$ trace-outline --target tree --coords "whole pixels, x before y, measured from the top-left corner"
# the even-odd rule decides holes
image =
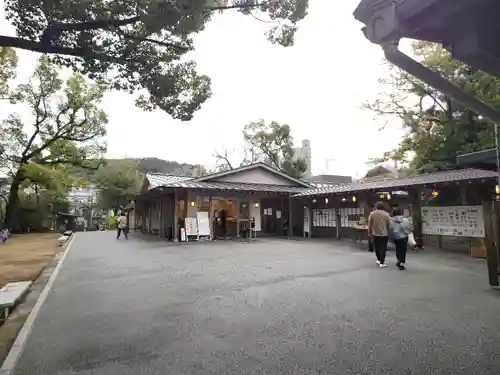
[[[102,155],[106,148],[103,138],[106,133],[104,125],[108,122],[105,113],[99,107],[105,89],[103,85],[88,84],[81,75],[74,74],[65,83],[59,78],[58,69],[50,63],[48,57],[42,56],[39,61],[28,83],[19,85],[13,92],[18,101],[30,108],[32,116],[31,124],[25,124],[17,113],[12,113],[0,125],[2,137],[0,141],[0,169],[9,175],[11,179],[6,215],[6,224],[12,228],[14,215],[18,207],[19,199],[18,194],[20,186],[27,180],[54,189],[68,181],[70,167],[77,166],[81,168],[96,168]]]
[[[247,124],[244,128],[243,135],[245,140],[248,144],[252,154],[252,158],[256,161],[261,161],[281,171],[294,178],[301,178],[304,173],[307,169],[307,165],[303,159],[295,157],[293,146],[293,138],[291,135],[291,130],[289,125],[283,124],[283,125],[273,121],[267,124],[262,120]]]
[[[23,1],[5,0],[6,15],[16,29],[17,37],[0,36],[0,46],[18,48],[52,55],[55,62],[72,68],[90,78],[110,82],[115,89],[130,91],[146,89],[149,94],[138,98],[137,104],[148,109],[159,107],[174,117],[183,120],[190,120],[193,114],[211,94],[209,78],[196,72],[196,63],[182,59],[193,48],[193,36],[202,30],[215,13],[233,9],[258,18],[253,12],[266,13],[274,25],[268,32],[269,40],[286,46],[293,44],[297,24],[307,14],[308,0],[269,0],[260,2],[256,0],[92,0],[83,1],[63,0],[49,2],[40,0]]]
[[[16,69],[18,61],[17,56],[15,52],[12,48],[0,47],[0,100],[7,99],[11,99],[9,87],[9,81],[16,77]]]
[[[391,73],[388,79],[381,80],[382,84],[389,86],[386,95],[365,107],[382,116],[392,116],[400,119],[407,132],[398,148],[385,154],[381,159],[403,161],[410,158],[409,168],[419,173],[450,169],[456,167],[456,154],[477,151],[494,146],[494,132],[493,125],[485,119],[398,68],[391,66]],[[442,46],[426,42],[415,42],[413,46],[414,55],[426,66],[442,75],[446,79],[474,95],[495,108],[500,108],[500,79],[479,71],[475,71],[466,65],[453,59]]]
[[[142,174],[137,170],[137,165],[130,163],[125,163],[121,164],[115,164],[103,166],[99,169],[93,177],[93,179],[99,191],[98,196],[98,205],[104,209],[113,209],[116,215],[120,207],[124,206],[131,200],[133,200],[139,191],[142,180]]]

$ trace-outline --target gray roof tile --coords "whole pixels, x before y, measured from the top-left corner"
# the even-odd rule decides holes
[[[188,188],[214,190],[245,191],[254,191],[284,193],[289,193],[291,194],[301,192],[305,188],[292,186],[258,184],[246,183],[214,182],[197,181],[190,177],[182,177],[169,175],[155,174],[147,174],[146,178],[147,178],[150,184],[150,190],[158,187],[179,188]]]
[[[467,180],[488,179],[497,178],[497,173],[493,171],[474,169],[464,169],[458,170],[432,173],[408,177],[380,179],[369,181],[360,181],[350,184],[340,184],[333,186],[323,188],[311,189],[305,189],[294,196],[310,196],[331,194],[370,190],[388,189],[403,188],[409,186],[415,186],[451,182],[455,182]]]

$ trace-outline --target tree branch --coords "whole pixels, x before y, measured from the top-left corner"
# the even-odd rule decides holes
[[[75,48],[63,47],[37,42],[22,38],[0,35],[0,46],[17,48],[37,52],[44,54],[55,54],[86,58],[94,59],[95,60],[119,63],[116,59],[106,55],[100,55],[88,49],[80,47]]]

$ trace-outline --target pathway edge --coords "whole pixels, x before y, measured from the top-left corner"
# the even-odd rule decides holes
[[[47,282],[34,306],[23,325],[0,369],[0,375],[12,375],[14,370],[31,332],[35,321],[41,308],[48,296],[67,256],[75,239],[77,233],[75,233],[69,242],[63,254]]]

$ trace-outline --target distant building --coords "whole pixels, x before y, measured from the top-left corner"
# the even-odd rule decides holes
[[[91,208],[94,203],[96,203],[98,190],[97,190],[96,186],[92,184],[84,187],[72,187],[69,192],[67,198],[69,205],[69,213],[75,215],[79,216],[83,216],[83,211]]]
[[[305,161],[306,165],[306,170],[304,174],[304,177],[310,177],[312,174],[311,150],[311,148],[310,141],[306,139],[303,139],[301,147],[297,147],[293,148],[294,152],[294,158],[298,159],[302,159]]]
[[[317,187],[323,187],[323,185],[328,185],[349,184],[353,182],[352,176],[333,175],[323,174],[321,175],[311,176],[303,179],[306,181]]]

